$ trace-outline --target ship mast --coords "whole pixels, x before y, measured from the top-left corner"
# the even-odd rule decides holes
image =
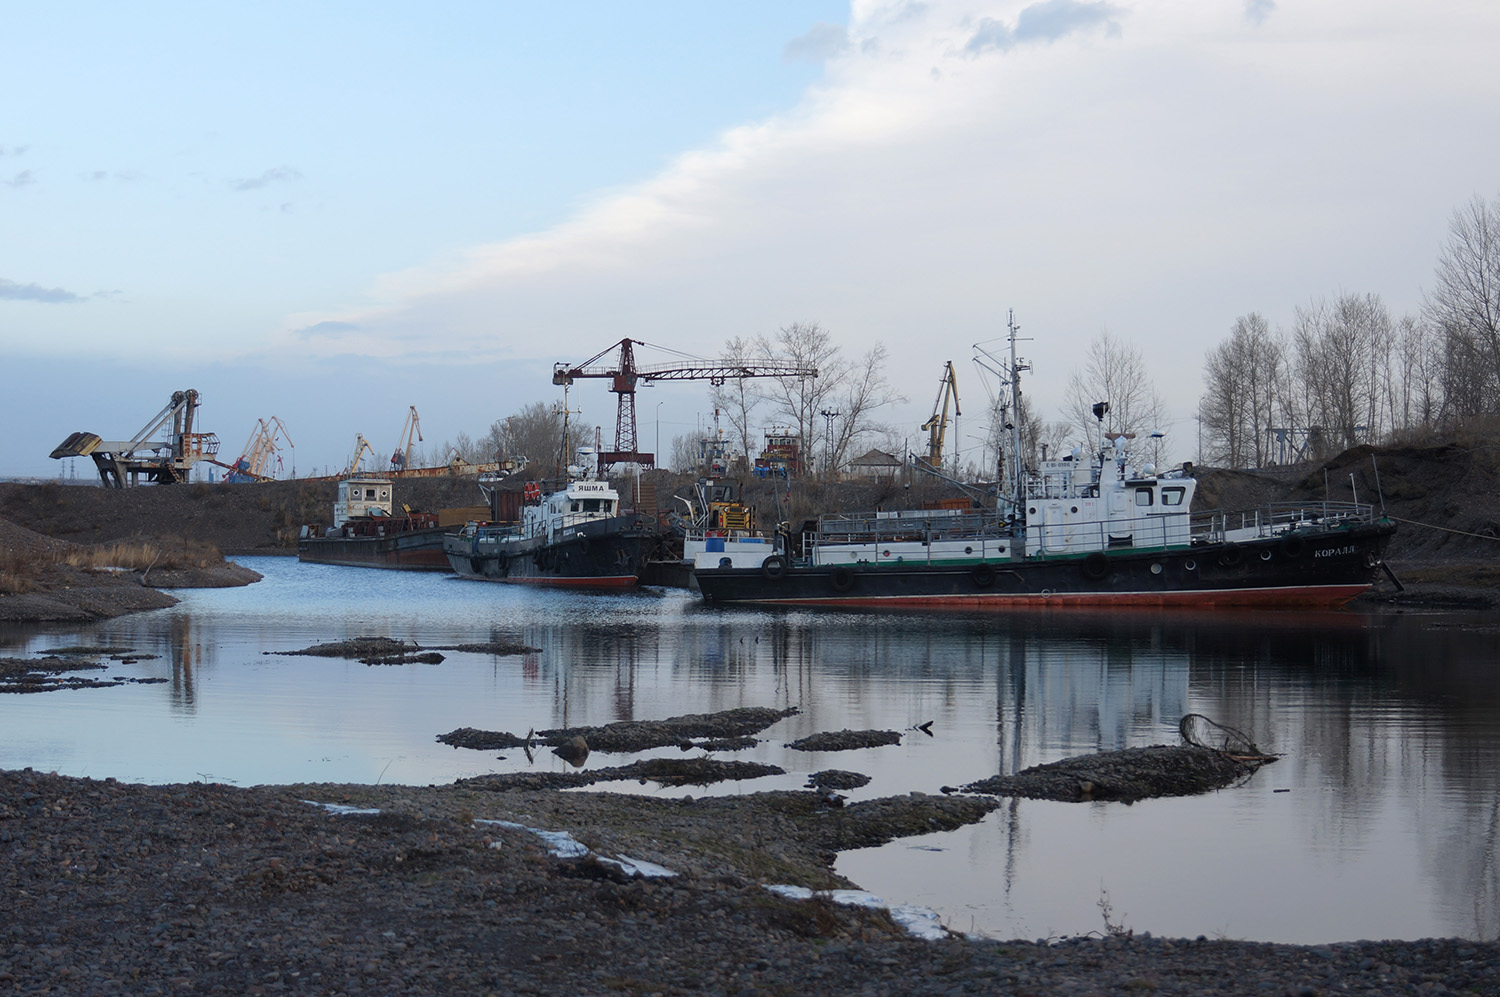
[[[1010,426],[1011,446],[1011,492],[1014,511],[1018,511],[1023,505],[1024,472],[1021,443],[1021,397],[1021,371],[1030,367],[1017,357],[1017,347],[1019,327],[1015,322],[1013,308],[1008,313],[1008,331],[1010,362],[1011,408]]]

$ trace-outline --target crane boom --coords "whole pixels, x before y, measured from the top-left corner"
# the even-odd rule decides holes
[[[410,407],[397,442],[397,446],[391,457],[390,462],[392,470],[399,471],[410,467],[413,447],[413,436],[417,442],[423,442],[418,413],[414,405]]]
[[[566,386],[581,378],[609,379],[611,383],[609,390],[618,394],[617,424],[614,450],[599,453],[600,473],[613,463],[630,462],[653,467],[655,454],[638,453],[635,405],[635,393],[639,381],[706,380],[719,386],[730,380],[751,377],[818,377],[818,369],[799,366],[791,361],[775,359],[737,360],[686,360],[682,362],[641,366],[636,363],[634,347],[651,345],[627,338],[579,364],[557,363],[554,368],[553,384]],[[605,356],[618,349],[618,361],[611,363],[599,363]]]
[[[954,417],[961,415],[954,367],[951,360],[946,363],[932,417],[922,426],[922,430],[929,433],[928,453],[925,462],[931,469],[941,469],[946,430],[949,421],[948,412],[951,401]]]

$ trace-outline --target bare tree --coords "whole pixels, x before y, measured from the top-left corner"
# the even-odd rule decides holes
[[[681,434],[673,437],[671,447],[669,469],[679,472],[702,472],[702,461],[701,438],[696,434]]]
[[[1102,425],[1107,435],[1133,434],[1138,438],[1137,449],[1153,461],[1161,460],[1161,441],[1148,439],[1153,432],[1170,428],[1166,407],[1152,384],[1140,353],[1104,331],[1091,343],[1082,368],[1075,370],[1070,380],[1066,397],[1067,420],[1091,445],[1096,444],[1099,425],[1092,410],[1097,402],[1107,402],[1110,406]]]
[[[1448,341],[1447,355],[1451,366],[1448,376],[1449,397],[1465,416],[1496,411],[1495,392],[1500,386],[1500,195],[1488,203],[1476,195],[1466,206],[1455,211],[1450,219],[1448,240],[1439,257],[1435,275],[1435,285],[1426,302],[1426,313]]]
[[[747,460],[753,457],[754,433],[755,427],[754,414],[767,397],[753,378],[736,378],[712,387],[711,402],[728,419],[734,440]],[[723,354],[724,359],[736,364],[749,364],[758,358],[755,343],[739,336],[726,341]]]
[[[1320,430],[1313,451],[1318,458],[1380,435],[1377,370],[1385,343],[1392,339],[1389,315],[1378,296],[1345,294],[1332,304],[1321,302],[1297,310],[1297,323],[1293,338],[1296,373],[1307,403],[1306,426]]]
[[[805,459],[817,462],[818,444],[822,442],[822,412],[838,410],[836,393],[849,373],[849,364],[842,358],[840,349],[832,340],[831,334],[816,324],[793,323],[780,329],[774,338],[757,337],[754,348],[764,355],[780,357],[803,368],[818,369],[818,378],[767,378],[758,380],[757,387],[772,409],[773,418],[785,420],[784,424],[801,439]]]
[[[1254,312],[1236,319],[1230,338],[1208,353],[1205,364],[1205,394],[1200,404],[1203,438],[1200,458],[1234,467],[1265,465],[1270,459],[1270,434],[1282,412],[1279,403],[1284,347],[1263,316]]]
[[[859,454],[853,452],[891,434],[891,427],[874,421],[877,411],[891,404],[905,402],[905,398],[894,390],[885,377],[888,354],[883,344],[877,342],[848,372],[840,399],[835,410],[841,414],[833,418],[832,453],[825,454],[824,466],[832,472]]]
[[[525,457],[531,463],[547,463],[553,460],[561,447],[562,415],[544,402],[536,402],[526,406],[519,412],[494,422],[476,446],[485,461]]]

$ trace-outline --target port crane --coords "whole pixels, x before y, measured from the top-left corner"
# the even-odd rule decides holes
[[[357,434],[355,449],[347,467],[343,473],[342,477],[352,477],[359,472],[361,462],[366,452],[374,460],[378,461],[378,457],[373,448],[362,434]]]
[[[920,429],[929,434],[928,451],[923,461],[930,469],[941,470],[946,430],[950,420],[948,415],[950,402],[956,419],[961,414],[953,361],[946,362],[932,416]]]
[[[654,454],[638,452],[635,395],[638,383],[671,380],[707,380],[716,385],[747,377],[818,377],[818,369],[799,366],[791,361],[772,359],[740,360],[707,360],[685,356],[680,362],[640,366],[635,359],[634,347],[651,345],[642,341],[626,338],[579,364],[556,363],[552,380],[555,385],[569,386],[578,378],[603,378],[611,381],[610,391],[618,394],[615,448],[611,451],[601,451],[598,456],[600,474],[605,473],[612,464],[626,462],[654,466]],[[619,359],[605,363],[603,358],[617,350]]]
[[[285,437],[287,444],[294,447],[288,431],[279,418],[273,415],[268,419],[260,419],[240,457],[231,465],[218,464],[231,470],[224,480],[233,482],[272,480],[275,476],[271,469],[273,461],[278,472],[281,466],[279,437]]]
[[[413,436],[417,442],[423,442],[418,413],[414,405],[409,407],[409,411],[398,439],[397,448],[389,460],[392,471],[404,470],[411,466],[412,451],[414,447]]]
[[[134,436],[125,441],[105,441],[97,434],[75,431],[48,455],[55,459],[82,456],[92,456],[105,487],[124,488],[128,479],[130,485],[138,484],[142,474],[149,481],[159,484],[185,483],[194,464],[215,457],[220,445],[216,434],[195,432],[194,427],[200,396],[196,389],[175,391],[166,406]]]

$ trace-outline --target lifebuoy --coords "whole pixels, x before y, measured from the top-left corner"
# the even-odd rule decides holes
[[[1234,567],[1242,563],[1244,554],[1242,549],[1239,545],[1232,543],[1226,543],[1219,553],[1218,560],[1221,565],[1227,567]]]
[[[539,484],[533,481],[525,484],[523,488],[523,497],[526,502],[539,502],[541,497],[541,492]]]
[[[995,568],[987,563],[980,563],[973,569],[972,576],[975,585],[981,588],[988,588],[994,583],[996,576]]]
[[[855,576],[850,568],[841,565],[835,567],[830,574],[830,583],[834,590],[842,593],[850,591],[855,583]]]
[[[1279,546],[1280,551],[1285,558],[1292,559],[1299,558],[1305,554],[1307,547],[1307,543],[1304,537],[1294,533],[1287,533],[1282,536]]]
[[[764,559],[761,566],[763,576],[771,580],[779,580],[785,575],[787,564],[785,558],[779,555],[771,555]]]
[[[1109,574],[1110,568],[1109,557],[1100,551],[1095,551],[1083,559],[1081,567],[1084,576],[1093,581],[1101,581]]]

